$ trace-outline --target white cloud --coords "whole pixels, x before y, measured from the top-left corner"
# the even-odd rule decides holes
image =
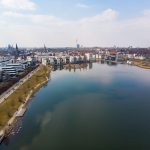
[[[6,11],[5,13],[4,11],[2,15],[5,17],[20,19],[22,19],[26,21],[31,21],[33,23],[37,23],[41,24],[40,23],[44,25],[54,24],[55,26],[56,24],[59,25],[64,24],[64,22],[60,19],[54,16],[47,15],[33,14],[26,14],[10,11]]]
[[[10,11],[6,11],[2,13],[3,16],[10,17],[22,18],[26,17],[26,15],[19,13]]]
[[[6,8],[11,9],[15,9],[30,10],[35,10],[36,8],[36,4],[33,2],[29,0],[0,0],[0,4]]]
[[[82,3],[78,3],[77,6],[77,7],[82,8],[90,8],[92,6],[87,4]]]
[[[92,17],[85,18],[80,21],[84,22],[100,22],[111,21],[116,20],[118,16],[118,12],[114,10],[110,9],[108,9],[99,14]]]
[[[3,13],[1,20],[7,20],[6,25],[0,23],[0,33],[2,38],[0,39],[1,43],[0,44],[16,43],[17,42],[24,46],[41,46],[44,42],[48,46],[75,46],[75,42],[78,37],[79,42],[85,46],[111,46],[115,45],[120,46],[126,46],[133,45],[131,46],[150,47],[150,41],[149,37],[150,33],[150,17],[147,13],[137,18],[122,20],[120,20],[118,16],[119,14],[116,10],[108,9],[92,17],[88,17],[77,21],[73,21],[63,20],[54,16],[45,15],[37,14],[23,14],[10,11]],[[18,23],[23,20],[24,23]],[[11,19],[15,22],[13,24]]]
[[[118,16],[118,12],[115,11],[111,9],[108,9],[103,12],[95,16],[86,18],[76,21],[65,21],[61,19],[54,16],[47,15],[35,14],[25,14],[12,11],[6,11],[2,13],[2,16],[6,17],[20,19],[24,19],[22,20],[26,19],[26,21],[30,21],[29,20],[34,23],[42,23],[44,25],[54,24],[57,25],[68,25],[72,26],[82,24],[93,23],[98,22],[96,23],[101,22],[101,23],[104,22],[110,22],[116,20]]]
[[[150,18],[150,10],[149,9],[145,9],[147,10],[144,10],[144,14],[145,16],[149,16]]]

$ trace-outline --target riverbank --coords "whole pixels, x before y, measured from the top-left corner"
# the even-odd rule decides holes
[[[37,68],[39,67],[37,66],[33,66],[31,67],[30,67],[27,69],[21,74],[15,78],[11,78],[5,81],[1,82],[0,83],[0,96],[2,94],[15,84],[25,77],[26,76]]]
[[[10,88],[2,94],[0,96],[0,104],[4,102],[15,90],[16,92],[16,88],[17,89],[23,84],[34,74],[36,74],[34,73],[38,71],[36,70],[39,70],[41,66],[38,66],[36,69],[29,73],[23,78],[21,79],[16,83],[12,86],[8,87]]]
[[[23,84],[12,94],[0,105],[0,129],[1,133],[5,133],[8,128],[10,128],[14,121],[15,121],[17,112],[22,108],[25,107],[28,101],[33,94],[44,84],[48,81],[50,73],[50,66],[41,66],[41,68],[33,75]]]
[[[132,64],[141,68],[148,69],[150,69],[150,61],[138,60],[134,60],[132,63]]]
[[[140,60],[131,60],[133,61],[129,61],[129,63],[126,61],[121,62],[121,64],[127,64],[135,66],[146,69],[150,69],[150,61]]]

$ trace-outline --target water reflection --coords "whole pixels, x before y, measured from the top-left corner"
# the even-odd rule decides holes
[[[107,61],[107,64],[110,66],[116,66],[117,64],[117,62],[109,61]]]
[[[89,69],[92,69],[93,65],[93,63],[89,63]]]
[[[62,70],[64,69],[64,65],[53,65],[53,71]]]
[[[64,66],[54,66],[52,74],[52,80],[48,83],[46,87],[41,89],[35,96],[30,104],[29,109],[23,119],[23,130],[20,134],[10,138],[10,141],[6,141],[7,146],[3,144],[1,149],[14,150],[30,150],[34,149],[38,150],[42,149],[63,150],[69,149],[73,150],[102,149],[117,149],[126,150],[131,148],[134,149],[149,149],[150,147],[148,142],[148,146],[142,147],[147,140],[147,143],[150,135],[149,129],[150,123],[149,117],[150,111],[150,96],[149,92],[150,84],[150,71],[139,68],[126,65],[118,65],[101,61],[90,63],[74,66],[74,65],[66,67]]]
[[[36,119],[38,124],[40,124],[41,131],[42,130],[44,130],[46,126],[50,123],[52,116],[51,118],[52,113],[50,112],[46,112],[45,114],[41,116],[42,115],[37,116],[37,118]]]
[[[89,70],[87,69],[91,70],[93,68],[93,64],[95,63],[102,64],[106,64],[110,66],[115,66],[118,64],[116,62],[110,61],[98,60],[100,61],[95,61],[87,63],[73,64],[59,65],[53,65],[53,71],[61,70],[65,70],[63,69],[68,70],[69,70],[70,73],[73,69],[74,72],[76,72],[76,70],[81,70],[79,71],[85,70]]]

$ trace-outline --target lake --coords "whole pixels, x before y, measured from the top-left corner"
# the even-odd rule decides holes
[[[43,87],[34,95],[29,104],[28,109],[24,117],[18,122],[19,126],[16,130],[17,134],[11,136],[2,143],[0,149],[5,150],[81,150],[150,150],[150,70],[139,68],[134,66],[122,65],[111,65],[98,63],[88,64],[87,68],[73,70],[56,70],[51,72],[51,77],[47,85]]]

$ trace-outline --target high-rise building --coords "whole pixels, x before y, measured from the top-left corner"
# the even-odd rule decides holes
[[[76,40],[76,46],[78,50],[80,47],[80,43],[79,45],[78,40]]]
[[[7,50],[12,52],[13,51],[16,49],[13,47],[14,46],[9,44]]]
[[[80,47],[80,44],[77,44],[77,49],[81,48]]]
[[[17,43],[16,45],[16,49],[15,56],[16,58],[19,57],[19,49]]]

